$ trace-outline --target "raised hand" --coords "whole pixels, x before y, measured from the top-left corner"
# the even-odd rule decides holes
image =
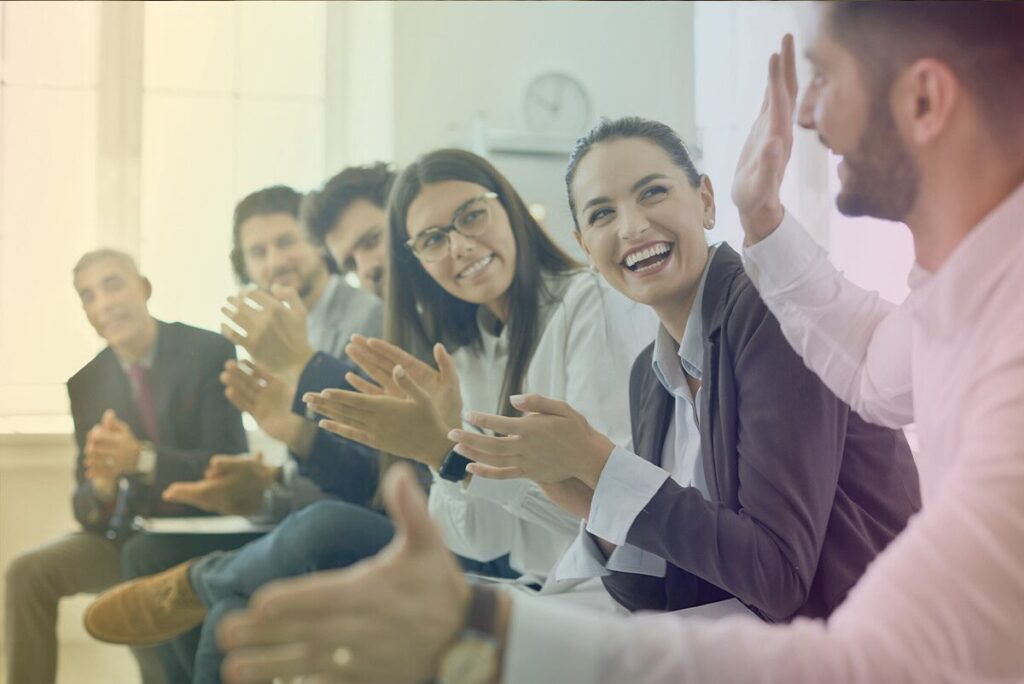
[[[342,436],[395,455],[407,457],[437,468],[452,446],[446,435],[453,426],[440,412],[432,396],[424,389],[400,365],[394,367],[391,378],[396,396],[383,392],[372,394],[334,389],[328,389],[318,393],[307,393],[303,398],[311,409],[325,417],[319,424],[321,428]]]
[[[238,362],[228,359],[219,378],[225,388],[225,397],[237,408],[253,416],[260,428],[270,436],[285,443],[292,451],[302,455],[308,448],[316,429],[313,424],[292,412],[291,407],[295,389],[275,375],[268,372],[255,363],[245,360]]]
[[[783,38],[780,52],[772,54],[769,60],[768,79],[762,108],[742,149],[732,187],[732,199],[738,210],[748,245],[754,244],[768,236],[781,223],[785,212],[779,195],[786,167],[792,151],[794,118],[798,88],[792,35],[788,34]]]
[[[505,436],[491,436],[458,429],[450,431],[448,438],[458,443],[455,450],[474,461],[467,469],[474,475],[496,479],[529,478],[540,484],[556,483],[575,478],[593,490],[615,444],[593,428],[582,415],[566,403],[538,395],[523,395],[509,398],[514,406],[525,414],[519,418],[473,412],[466,417],[469,423]]]
[[[271,293],[254,289],[244,289],[236,296],[228,297],[228,305],[221,308],[221,312],[245,333],[241,335],[226,324],[222,324],[220,332],[232,342],[246,349],[256,362],[268,371],[291,383],[297,382],[303,368],[315,352],[308,340],[306,323],[307,311],[294,288],[274,285]]]
[[[251,515],[260,511],[263,504],[263,493],[275,481],[276,469],[263,463],[262,454],[257,453],[253,457],[247,456],[217,455],[212,457],[202,480],[191,482],[174,482],[162,492],[162,498],[166,501],[189,505],[211,512],[226,515]]]
[[[319,675],[324,681],[381,682],[422,682],[435,680],[441,654],[463,629],[470,592],[464,576],[428,512],[425,497],[409,467],[400,463],[389,470],[383,484],[383,501],[397,529],[393,541],[376,556],[344,569],[275,582],[255,592],[247,611],[226,616],[218,628],[218,643],[227,656],[222,669],[226,681],[236,683],[260,682],[305,675]],[[508,610],[507,602],[502,602],[499,610]]]
[[[454,426],[461,424],[462,401],[454,361],[441,344],[436,344],[432,350],[437,366],[436,370],[407,352],[392,344],[376,338],[368,338],[354,334],[351,343],[346,346],[346,353],[376,384],[372,383],[353,373],[347,373],[346,380],[354,387],[365,394],[386,394],[393,397],[405,398],[406,394],[393,380],[392,374],[396,366],[401,365],[414,383],[434,398],[435,405],[447,424]]]

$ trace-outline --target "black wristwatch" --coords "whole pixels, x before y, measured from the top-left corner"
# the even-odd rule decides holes
[[[465,477],[468,464],[473,462],[453,449],[443,458],[438,472],[441,478],[454,482],[461,482]]]

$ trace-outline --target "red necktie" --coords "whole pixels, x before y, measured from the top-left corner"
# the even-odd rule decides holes
[[[151,387],[149,382],[147,369],[140,364],[134,364],[130,367],[129,374],[134,386],[137,406],[145,430],[147,439],[154,444],[159,442],[159,426]]]

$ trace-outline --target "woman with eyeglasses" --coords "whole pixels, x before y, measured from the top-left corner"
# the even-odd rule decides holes
[[[386,290],[386,329],[389,342],[356,338],[347,351],[375,382],[350,374],[347,379],[362,392],[330,390],[309,397],[309,407],[327,418],[320,425],[343,436],[428,465],[435,474],[429,497],[431,512],[444,528],[452,551],[483,562],[507,554],[522,583],[540,585],[545,593],[564,591],[579,582],[553,580],[553,571],[579,530],[579,516],[556,505],[551,499],[571,501],[574,481],[543,488],[527,480],[501,482],[468,476],[466,459],[453,452],[447,432],[462,425],[462,411],[475,410],[517,415],[507,397],[528,391],[561,398],[581,408],[614,442],[630,443],[626,389],[631,361],[653,336],[654,318],[644,309],[624,298],[564,253],[537,223],[512,185],[486,160],[469,152],[451,149],[431,152],[406,168],[396,182],[389,208],[390,260]],[[428,357],[432,350],[437,369],[417,359]],[[598,582],[590,583],[598,595],[606,597]]]
[[[916,468],[902,432],[868,424],[830,392],[796,355],[746,275],[740,257],[726,244],[709,246],[705,236],[716,221],[715,195],[709,178],[699,173],[679,137],[665,124],[633,117],[602,123],[578,142],[569,162],[566,183],[578,241],[607,282],[634,301],[650,306],[661,322],[654,342],[637,357],[629,384],[634,452],[603,438],[586,410],[562,399],[533,396],[515,400],[526,417],[468,416],[468,422],[506,435],[490,438],[466,431],[457,432],[458,450],[473,459],[476,477],[529,477],[545,484],[569,479],[584,483],[587,525],[568,557],[603,578],[611,594],[628,609],[677,610],[735,597],[766,621],[786,621],[796,616],[825,617],[841,602],[875,556],[902,530],[920,504]]]

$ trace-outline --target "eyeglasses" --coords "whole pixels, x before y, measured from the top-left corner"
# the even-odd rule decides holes
[[[487,200],[497,199],[498,193],[488,192],[466,202],[455,211],[450,224],[431,228],[423,231],[410,240],[406,241],[405,245],[420,261],[429,262],[439,261],[448,255],[450,247],[450,234],[453,230],[466,237],[477,237],[487,230],[491,222],[491,208]]]

